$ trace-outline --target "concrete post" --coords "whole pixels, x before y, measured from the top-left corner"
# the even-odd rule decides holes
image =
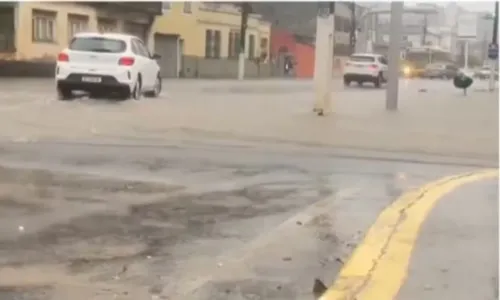
[[[404,10],[404,2],[391,2],[391,12],[390,35],[390,42],[388,52],[388,82],[386,92],[386,110],[392,111],[396,111],[398,108],[399,78],[400,49],[402,41],[401,26],[402,28],[402,18]]]
[[[249,3],[245,2],[242,2],[241,7],[241,14],[240,35],[238,61],[238,80],[243,80],[245,73],[245,63],[246,43],[246,35],[248,23],[248,18],[251,11],[251,7]]]
[[[372,42],[371,35],[369,39],[368,39],[366,43],[366,47],[365,52],[368,53],[373,53],[374,49],[373,51],[373,40]]]
[[[245,53],[241,53],[241,51],[238,55],[238,80],[242,80],[244,79],[245,69]]]
[[[334,29],[334,14],[330,13],[330,10],[326,8],[320,8],[317,18],[317,22],[315,46],[315,67],[314,74],[315,96],[315,102],[313,111],[318,113],[318,115],[324,115],[331,112],[331,89],[333,70]]]
[[[464,70],[468,70],[469,66],[468,59],[469,61],[469,42],[470,41],[466,40],[464,42]]]
[[[490,73],[488,86],[488,90],[492,93],[495,89],[495,66],[497,65],[497,61],[495,60],[491,60],[491,59],[489,60],[490,66]]]

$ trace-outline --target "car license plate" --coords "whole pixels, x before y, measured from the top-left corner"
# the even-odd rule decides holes
[[[95,77],[83,76],[82,78],[82,82],[99,83],[101,82],[101,77]]]

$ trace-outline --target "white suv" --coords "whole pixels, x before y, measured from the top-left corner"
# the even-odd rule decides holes
[[[382,83],[387,82],[387,77],[388,63],[385,57],[378,54],[368,53],[366,54],[354,54],[350,56],[349,60],[345,63],[343,75],[344,83],[347,87],[352,82],[357,82],[360,86],[365,82],[372,82],[376,87],[380,87]]]
[[[55,73],[58,96],[60,100],[69,100],[73,98],[73,91],[84,91],[90,93],[90,97],[102,97],[114,94],[123,99],[139,99],[143,95],[156,98],[160,93],[162,87],[160,73],[160,68],[157,62],[159,55],[151,55],[142,41],[136,37],[131,35],[108,33],[104,34],[96,33],[79,33],[74,36],[70,42],[68,48],[64,49],[58,56]]]

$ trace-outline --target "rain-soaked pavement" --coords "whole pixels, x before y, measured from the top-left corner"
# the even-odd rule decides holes
[[[381,210],[407,190],[446,175],[475,169],[470,167],[416,164],[393,161],[340,158],[312,150],[271,152],[253,147],[216,146],[163,147],[80,144],[46,142],[42,143],[3,143],[0,150],[0,299],[135,299],[312,299],[311,289],[314,278],[319,278],[328,283],[334,279],[342,264]]]

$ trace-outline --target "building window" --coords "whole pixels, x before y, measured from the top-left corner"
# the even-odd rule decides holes
[[[260,59],[261,61],[265,61],[267,59],[268,51],[268,39],[266,38],[261,38],[260,41]]]
[[[335,16],[334,23],[335,21],[335,31],[338,32],[343,32],[344,30],[343,22],[344,18],[339,16]]]
[[[162,9],[163,11],[167,11],[171,9],[171,2],[162,2]]]
[[[88,27],[88,17],[86,16],[70,14],[68,16],[68,40],[72,40],[71,39],[76,33],[87,31]]]
[[[260,43],[260,47],[261,51],[267,51],[268,45],[268,39],[266,38],[261,38]]]
[[[191,14],[192,12],[192,3],[190,2],[184,2],[183,11],[183,12],[187,14]]]
[[[344,24],[343,26],[344,32],[349,33],[351,32],[352,27],[352,23],[351,19],[345,18],[344,20]]]
[[[14,18],[15,14],[14,13],[14,9],[10,10],[6,9],[7,10],[0,10],[0,52],[11,52],[15,51],[15,41]]]
[[[98,21],[98,31],[101,33],[112,32],[116,32],[117,30],[117,23],[115,20],[99,18]]]
[[[248,51],[249,49],[248,58],[250,59],[254,59],[255,57],[255,35],[251,34],[249,36],[249,40]]]
[[[221,35],[221,32],[218,30],[206,30],[205,49],[205,57],[208,58],[220,58]]]
[[[230,31],[229,33],[228,52],[228,57],[231,58],[237,58],[239,53],[240,45],[240,33],[237,31]]]
[[[32,12],[32,40],[36,42],[55,42],[56,40],[55,32],[56,14],[55,12],[34,10]]]

